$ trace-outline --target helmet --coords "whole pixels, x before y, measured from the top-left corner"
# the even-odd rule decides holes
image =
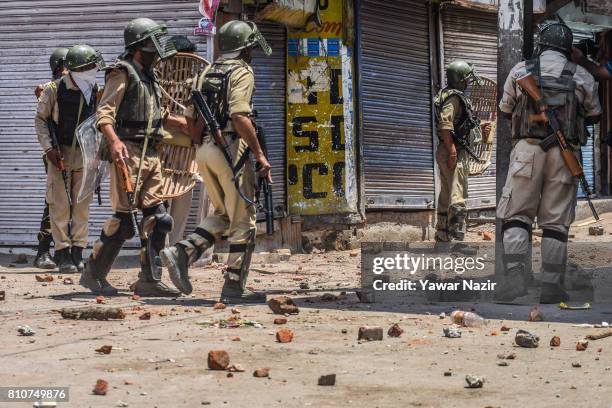
[[[550,48],[569,54],[572,50],[573,38],[573,34],[570,28],[565,23],[557,21],[553,21],[543,24],[539,29],[537,45],[538,43],[538,54],[541,54],[545,49]]]
[[[254,22],[248,21],[247,22],[234,20],[224,24],[218,31],[219,47],[221,53],[229,53],[236,52],[249,47],[253,47],[259,45],[266,56],[271,55],[272,51],[270,47]]]
[[[474,80],[478,81],[479,79],[475,72],[473,65],[469,64],[464,61],[458,60],[453,62],[447,67],[446,72],[447,82],[449,87],[455,89],[464,90],[469,80]]]
[[[161,59],[166,59],[176,55],[176,50],[174,45],[167,34],[167,28],[164,24],[159,24],[148,18],[136,18],[128,23],[124,31],[124,36],[125,48],[135,47],[141,49],[146,52],[156,52]],[[145,41],[150,38],[153,42],[155,48],[149,48],[145,47]]]
[[[100,53],[90,46],[83,44],[72,46],[68,51],[66,57],[66,66],[70,71],[74,71],[86,67],[90,65],[95,64],[98,69],[102,69],[105,65],[104,60]]]
[[[175,47],[178,52],[197,52],[197,45],[190,40],[187,36],[183,35],[176,35],[169,38],[173,43]]]
[[[50,58],[49,62],[51,70],[54,71],[59,68],[64,66],[65,61],[66,59],[66,55],[68,52],[68,48],[62,47],[58,48],[56,48],[51,55]]]

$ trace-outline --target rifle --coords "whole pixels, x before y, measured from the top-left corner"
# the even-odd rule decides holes
[[[245,196],[239,186],[239,172],[245,163],[249,156],[250,151],[247,147],[235,165],[229,151],[229,147],[226,143],[222,135],[219,123],[214,116],[207,103],[202,92],[194,90],[192,95],[195,108],[206,125],[215,143],[221,150],[226,160],[232,171],[234,184],[240,196],[248,205],[252,205],[259,209],[264,209],[266,216],[266,231],[268,235],[274,234],[273,217],[272,190],[267,180],[259,179],[257,197],[261,188],[264,193],[265,208],[259,201],[255,202]],[[266,156],[267,154],[262,129],[256,126],[258,140]]]
[[[133,226],[133,230],[135,235],[139,235],[138,222],[136,216],[136,212],[134,211],[135,203],[134,191],[129,174],[126,164],[123,160],[120,160],[115,162],[118,171],[121,177],[122,186],[127,195],[129,207],[129,211],[131,215]]]
[[[47,123],[52,144],[52,148],[59,153],[58,166],[62,176],[63,181],[68,202],[69,210],[68,236],[71,236],[72,205],[70,182],[68,174],[63,157],[61,149],[57,136],[57,131],[55,122],[50,118]]]
[[[257,196],[257,201],[260,207],[264,212],[266,220],[266,231],[267,235],[274,235],[274,220],[273,205],[272,188],[266,177],[259,177],[258,181]],[[263,128],[259,126],[255,126],[256,130],[257,138],[265,156],[268,157],[267,144],[266,146],[265,136]],[[261,192],[263,192],[264,198],[264,204],[262,208],[259,196]],[[260,165],[256,166],[257,173]]]
[[[599,221],[599,217],[591,201],[591,192],[582,167],[580,163],[569,146],[563,134],[554,109],[550,108],[545,102],[541,91],[534,77],[530,72],[516,81],[519,86],[524,90],[535,103],[539,113],[528,116],[530,122],[540,122],[547,123],[553,131],[560,149],[560,153],[566,166],[572,175],[578,179],[586,196],[587,201],[595,220]]]
[[[481,159],[470,147],[466,141],[466,140],[457,136],[456,135],[454,131],[450,131],[451,135],[453,139],[453,140],[458,147],[464,150],[475,160],[479,163],[486,163],[486,160]]]

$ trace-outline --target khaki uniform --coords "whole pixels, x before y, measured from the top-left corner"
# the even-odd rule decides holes
[[[72,205],[72,212],[71,235],[68,234],[68,225],[70,221],[70,210],[61,172],[53,164],[48,164],[47,189],[46,199],[49,205],[51,224],[51,230],[56,251],[75,246],[83,248],[87,247],[89,208],[93,195],[89,195],[78,203],[77,198],[83,174],[83,162],[80,148],[74,144],[70,146],[62,146],[62,152],[69,177]],[[58,85],[61,81],[65,81],[66,88],[73,91],[78,89],[68,75],[52,83],[55,85],[46,86],[38,104],[35,123],[38,139],[45,152],[53,147],[48,127],[47,120],[53,120],[56,124],[59,119],[59,109],[57,101]]]
[[[49,251],[50,246],[53,241],[51,227],[51,223],[49,213],[49,205],[45,195],[45,205],[42,216],[38,235],[39,247],[39,251]],[[45,174],[48,174],[48,164],[45,153],[42,158],[45,170]],[[48,86],[50,86],[53,82],[53,80],[42,85],[38,85],[44,90]],[[36,101],[39,102],[42,96],[42,92],[40,96]]]
[[[196,155],[199,170],[215,211],[203,220],[194,234],[190,234],[187,239],[181,242],[190,256],[203,244],[203,238],[217,240],[227,234],[230,247],[228,262],[228,272],[239,275],[245,256],[247,245],[254,245],[256,229],[256,211],[254,207],[247,204],[240,196],[234,185],[232,172],[221,150],[210,136],[205,136],[202,144],[198,149]],[[228,95],[229,115],[240,113],[248,114],[252,113],[251,101],[255,88],[254,75],[251,67],[244,61],[231,59],[217,61],[216,63],[241,65],[231,73],[229,80]],[[254,199],[255,195],[255,175],[254,168],[250,158],[242,169],[239,185],[245,196]],[[247,147],[246,143],[233,132],[230,120],[223,133],[235,163]],[[188,117],[196,118],[193,107],[189,107],[184,114]]]
[[[526,264],[531,245],[531,226],[536,216],[539,226],[544,230],[541,247],[542,255],[542,282],[554,284],[559,283],[567,261],[567,238],[570,225],[573,221],[576,201],[577,179],[573,177],[565,165],[557,145],[545,151],[539,146],[540,140],[533,138],[522,138],[513,142],[514,146],[510,158],[510,165],[505,185],[497,206],[497,217],[503,219],[504,262],[508,270],[515,267],[527,268]],[[602,112],[597,93],[597,85],[592,76],[583,68],[578,66],[573,77],[576,84],[575,95],[584,112],[585,117],[596,116]],[[515,80],[526,74],[525,62],[521,62],[512,69],[504,85],[504,94],[499,105],[501,112],[518,114],[514,111],[520,99],[524,97]],[[567,62],[566,56],[558,52],[548,50],[541,54],[540,63],[542,76],[559,77]],[[517,122],[513,117],[513,128],[517,127]],[[577,155],[580,147],[575,147]]]
[[[437,210],[436,241],[449,242],[456,234],[465,234],[465,225],[464,221],[466,210],[466,200],[468,196],[469,156],[465,150],[458,148],[457,165],[453,170],[448,167],[449,152],[442,142],[441,135],[441,130],[452,130],[464,113],[462,103],[458,96],[454,95],[447,98],[440,111],[440,117],[437,124],[439,143],[436,153],[436,159],[440,174],[440,191],[438,197]]]

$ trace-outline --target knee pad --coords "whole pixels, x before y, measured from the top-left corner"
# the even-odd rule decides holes
[[[115,240],[119,240],[123,241],[128,240],[134,237],[134,231],[132,215],[130,213],[116,212],[107,222],[102,230],[101,239],[102,241]]]
[[[167,234],[172,231],[174,222],[172,217],[167,213],[161,214],[155,214],[155,229],[161,233]]]

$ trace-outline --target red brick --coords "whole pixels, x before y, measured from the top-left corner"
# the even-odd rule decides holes
[[[96,395],[106,395],[108,390],[108,382],[102,379],[98,379],[93,390],[91,391]]]
[[[224,350],[213,350],[208,353],[208,365],[209,369],[214,370],[225,370],[229,366],[230,360],[229,354]]]
[[[282,329],[278,331],[277,330],[276,337],[277,341],[281,343],[287,343],[291,342],[294,336],[294,334],[292,330],[286,329]]]

